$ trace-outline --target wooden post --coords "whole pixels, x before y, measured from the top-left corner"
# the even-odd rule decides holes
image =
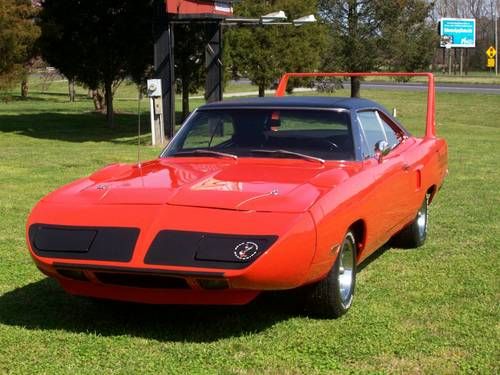
[[[463,48],[461,48],[460,51],[460,76],[463,76]]]
[[[169,139],[173,138],[175,126],[175,86],[174,63],[174,28],[173,24],[169,22],[168,16],[166,12],[166,3],[162,0],[155,1],[154,28],[154,55],[155,77],[162,80],[162,113],[165,136]]]
[[[206,47],[205,61],[207,72],[207,76],[205,88],[205,98],[208,103],[216,101],[221,101],[223,98],[223,76],[222,53],[222,27],[220,22],[208,24],[209,41]]]
[[[448,51],[448,75],[451,76],[452,72],[452,52],[451,47]]]

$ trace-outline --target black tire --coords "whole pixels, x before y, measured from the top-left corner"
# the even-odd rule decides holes
[[[421,246],[425,243],[427,237],[428,225],[428,209],[429,195],[426,195],[423,202],[416,215],[413,221],[400,231],[399,233],[395,235],[393,243],[397,246],[403,248],[417,248]]]
[[[314,316],[322,318],[337,318],[345,314],[351,306],[353,301],[356,281],[356,241],[352,231],[348,231],[344,238],[337,258],[332,268],[325,278],[315,284],[308,286],[306,290],[306,310]],[[347,284],[339,282],[342,275],[346,275],[344,281],[350,276],[351,280],[350,287],[346,287]],[[350,274],[341,271],[341,268],[347,269],[351,268]]]

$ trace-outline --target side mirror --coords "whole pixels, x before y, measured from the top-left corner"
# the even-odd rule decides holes
[[[389,154],[389,153],[391,149],[389,146],[388,142],[384,140],[380,140],[382,141],[377,142],[375,146],[375,155],[378,159],[379,162],[382,162],[383,158],[384,157]]]

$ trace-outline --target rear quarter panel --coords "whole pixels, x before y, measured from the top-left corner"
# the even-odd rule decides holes
[[[422,203],[426,193],[431,192],[431,201],[441,186],[448,172],[448,148],[445,140],[438,138],[417,138],[414,146],[408,149],[405,155],[406,160],[410,167],[411,179],[411,189],[408,198],[408,204],[410,208],[410,215],[407,220],[407,222],[412,220],[416,212]]]

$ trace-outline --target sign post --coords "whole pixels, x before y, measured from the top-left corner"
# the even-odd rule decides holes
[[[494,36],[495,42],[495,53],[497,49],[498,51],[498,1],[496,5],[495,3],[495,12],[494,16],[495,20]],[[498,55],[496,55],[495,62],[495,73],[498,77]]]

